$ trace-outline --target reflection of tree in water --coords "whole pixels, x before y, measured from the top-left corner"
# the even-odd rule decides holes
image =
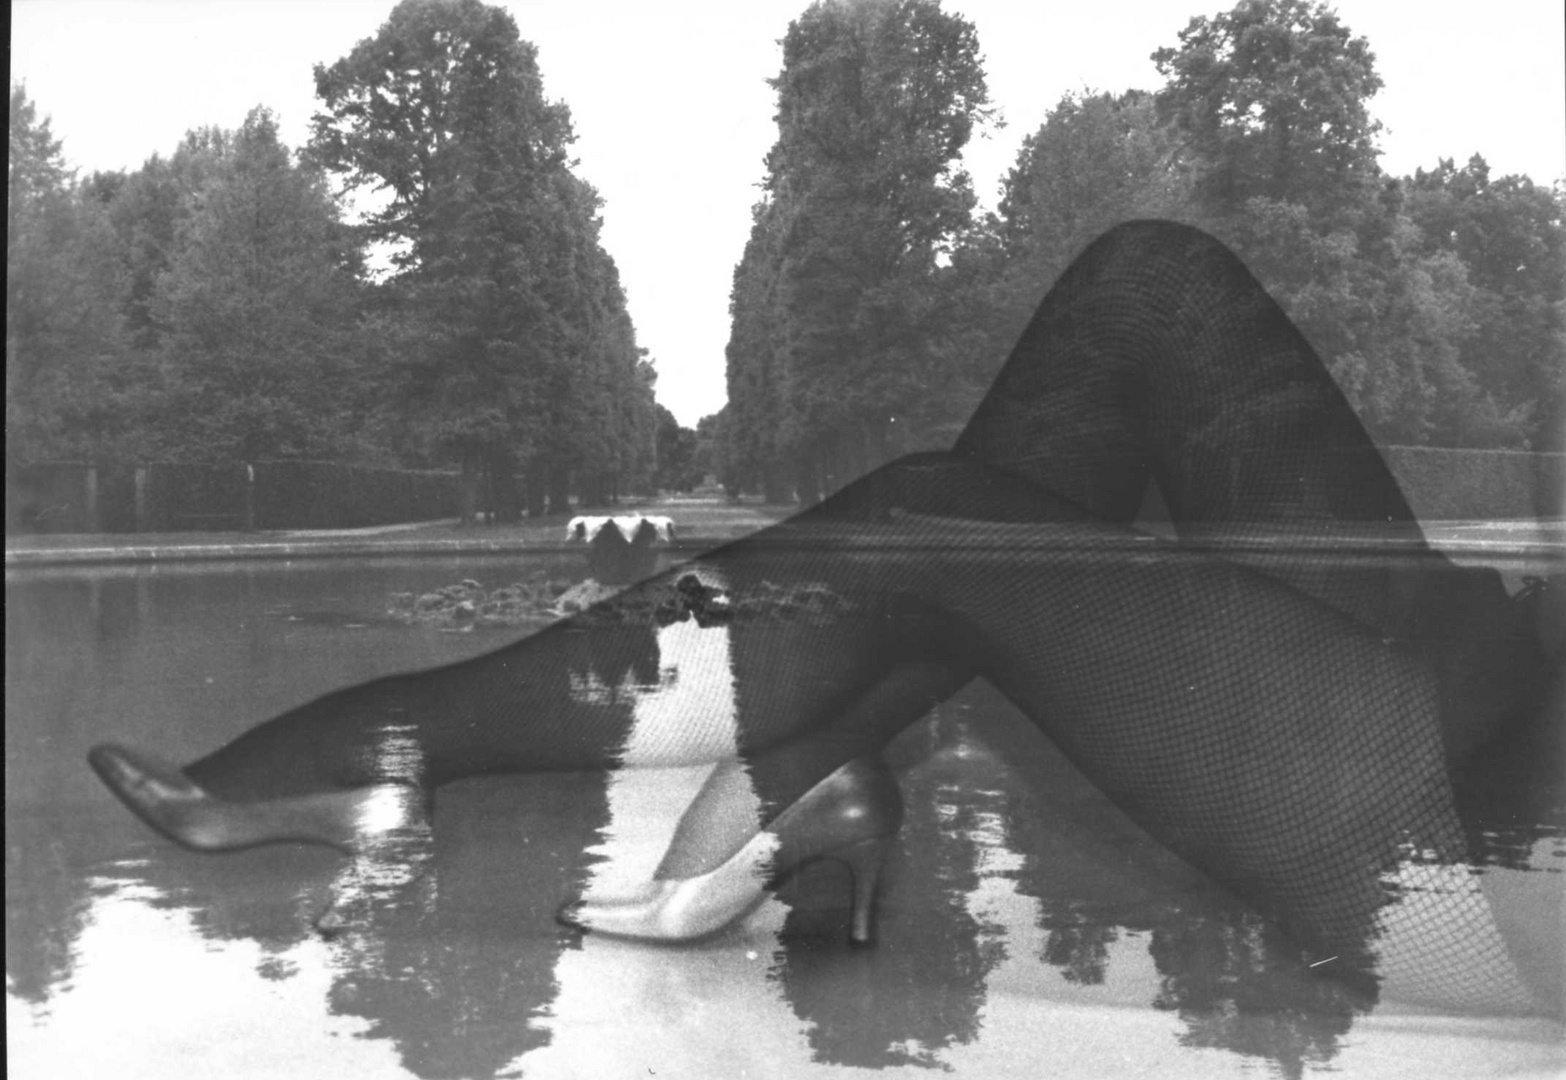
[[[1211,917],[1192,912],[1153,931],[1150,949],[1163,981],[1153,1007],[1177,1012],[1188,1028],[1179,1041],[1186,1046],[1221,1049],[1271,1061],[1285,1077],[1301,1077],[1307,1064],[1325,1064],[1335,1056],[1357,1013],[1371,1005],[1337,980],[1311,975],[1291,943],[1275,928],[1259,918],[1237,912],[1221,912]]]
[[[332,1012],[370,1020],[369,1037],[392,1039],[406,1068],[420,1077],[492,1075],[523,1053],[548,1043],[550,1033],[529,1024],[556,996],[555,970],[562,951],[576,945],[576,934],[553,924],[553,907],[584,879],[583,852],[594,844],[608,816],[603,787],[593,777],[569,774],[528,777],[525,782],[471,782],[443,790],[428,875],[388,894],[369,888],[347,906],[354,915],[332,945],[338,973],[329,996]]]
[[[1560,721],[1566,710],[1566,686],[1557,686],[1554,700],[1522,719],[1473,758],[1472,764],[1455,778],[1457,805],[1472,863],[1521,870],[1535,869],[1529,860],[1538,840],[1566,835],[1566,725]],[[1557,676],[1557,682],[1566,683],[1566,677]]]
[[[553,924],[553,909],[583,876],[583,851],[595,843],[606,816],[602,784],[592,775],[537,775],[518,781],[472,781],[443,789],[434,834],[405,834],[362,856],[346,857],[324,848],[283,844],[220,856],[192,853],[148,836],[133,859],[39,857],[51,850],[44,822],[28,827],[26,814],[8,821],[7,972],[11,992],[40,1005],[69,980],[74,944],[88,916],[95,878],[103,891],[129,892],[156,909],[186,911],[196,932],[207,941],[251,941],[262,947],[257,976],[286,984],[296,973],[286,954],[315,935],[310,923],[334,893],[345,928],[328,943],[329,961],[335,972],[328,1003],[332,1013],[369,1020],[368,1037],[392,1040],[408,1070],[421,1077],[492,1074],[523,1053],[547,1042],[549,1033],[528,1025],[555,997],[554,972],[562,950],[575,945],[576,935]]]
[[[571,685],[580,693],[597,694],[606,701],[631,690],[657,687],[660,682],[660,652],[655,627],[648,624],[625,624],[618,626],[597,625],[590,634],[581,635],[583,646],[570,654],[569,671]]]
[[[904,1064],[940,1067],[939,1050],[972,1042],[978,1035],[987,975],[1005,955],[993,932],[969,911],[969,896],[980,886],[978,867],[986,821],[996,813],[1000,799],[994,758],[966,752],[961,725],[938,719],[914,728],[894,750],[911,750],[917,742],[922,762],[899,773],[907,809],[900,841],[886,868],[890,881],[918,881],[917,903],[883,909],[876,949],[864,953],[845,950],[846,911],[834,908],[835,922],[813,909],[808,881],[785,928],[775,974],[796,1014],[811,1025],[808,1036],[817,1062],[873,1068]],[[834,903],[841,905],[847,884],[835,875],[827,885]]]
[[[1063,909],[1044,914],[1040,921],[1041,928],[1048,930],[1042,958],[1048,963],[1059,968],[1067,981],[1083,985],[1096,985],[1104,983],[1109,944],[1117,940],[1118,932],[1114,927],[1100,923],[1086,911]]]
[[[1010,842],[1024,858],[1016,875],[1018,891],[1040,901],[1039,925],[1046,937],[1041,958],[1078,985],[1099,985],[1107,979],[1111,945],[1126,931],[1148,936],[1160,981],[1153,1006],[1177,1012],[1189,1029],[1181,1040],[1189,1045],[1222,1049],[1275,1062],[1286,1075],[1298,1075],[1305,1061],[1330,1061],[1356,1014],[1374,1002],[1338,980],[1311,972],[1298,950],[1285,937],[1133,824],[1021,717],[986,687],[967,697],[976,736],[1012,768],[1008,778]],[[1334,969],[1362,973],[1372,970],[1362,944],[1370,932],[1368,913],[1359,950],[1334,960]]]
[[[75,646],[78,641],[98,641],[102,651],[122,634],[118,628],[134,615],[134,592],[126,588],[104,589],[97,578],[6,583],[6,967],[9,992],[40,1007],[71,977],[75,944],[86,920],[95,865],[114,849],[100,843],[97,830],[79,825],[77,805],[61,806],[76,795],[96,796],[83,782],[79,760],[61,754],[58,749],[90,738],[92,700],[84,689],[96,675],[100,652]]]
[[[69,982],[74,962],[74,945],[85,926],[90,905],[86,868],[65,846],[50,815],[34,810],[14,811],[8,807],[6,825],[5,893],[6,897],[6,968],[8,992],[39,1007],[46,1004],[55,991]]]

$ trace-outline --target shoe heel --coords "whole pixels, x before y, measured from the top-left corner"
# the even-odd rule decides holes
[[[849,870],[851,878],[851,903],[849,941],[851,946],[864,947],[873,944],[876,921],[878,892],[881,870],[893,838],[881,837],[860,841],[833,853],[832,857],[843,863]]]

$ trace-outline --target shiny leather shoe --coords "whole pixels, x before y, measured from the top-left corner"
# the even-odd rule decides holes
[[[567,904],[558,914],[560,921],[578,929],[627,938],[671,942],[693,941],[720,931],[758,906],[770,893],[810,863],[829,858],[845,864],[852,877],[850,944],[862,946],[872,943],[877,883],[884,855],[900,828],[903,810],[900,792],[889,768],[878,758],[855,758],[818,783],[759,832],[722,865],[705,874],[688,878],[655,880],[635,895]]]
[[[274,842],[320,843],[349,851],[357,850],[366,839],[403,826],[421,815],[420,793],[410,785],[392,784],[250,802],[235,802],[212,795],[175,766],[116,745],[99,745],[88,753],[90,764],[108,788],[141,819],[164,836],[191,849],[203,851],[231,850]]]

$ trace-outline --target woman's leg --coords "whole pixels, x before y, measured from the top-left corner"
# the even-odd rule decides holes
[[[988,660],[972,655],[972,640],[1004,643],[1009,610],[986,611],[944,593],[931,602],[977,635],[953,634],[940,612],[909,615],[894,598],[927,590],[930,564],[917,528],[878,526],[892,510],[974,521],[1124,523],[1134,512],[1149,476],[1160,484],[1183,534],[1212,544],[1224,558],[1206,557],[1240,603],[1291,607],[1301,592],[1382,636],[1422,643],[1418,615],[1450,568],[1414,535],[1399,567],[1348,565],[1255,540],[1316,540],[1340,523],[1411,522],[1406,505],[1343,401],[1297,332],[1234,257],[1202,233],[1158,222],[1116,229],[1087,250],[1052,290],[959,444],[958,469],[937,455],[883,470],[775,530],[719,551],[708,560],[742,597],[769,583],[820,583],[851,601],[832,632],[813,628],[785,639],[735,626],[734,681],[733,749],[753,765],[764,807],[780,808],[855,753],[873,750]],[[665,575],[582,616],[478,660],[341,691],[271,721],[182,771],[202,793],[230,802],[272,802],[385,785],[427,787],[477,772],[620,765],[637,721],[633,695],[596,692],[571,676],[620,653],[640,655],[677,578]],[[1129,597],[1111,575],[1100,604],[1064,612],[1048,600],[1056,582],[1067,588],[1075,568],[1024,554],[987,565],[995,579],[1029,576],[1041,617],[1089,633],[1140,602],[1179,604],[1183,579],[1173,573],[1139,581]],[[675,720],[662,739],[674,760],[712,758],[713,746]],[[1168,647],[1149,641],[1146,654],[1078,672],[1085,685],[1119,677],[1118,666],[1156,664]],[[114,775],[115,750],[98,752],[99,771],[136,807],[135,784]],[[880,529],[882,548],[832,548],[837,537],[872,537]],[[1144,702],[1146,729],[1157,729],[1160,702]],[[1235,670],[1261,642],[1237,641]],[[1026,663],[1048,666],[1050,657],[1030,653]]]
[[[1495,574],[1456,568],[1426,545],[1394,480],[1310,347],[1239,261],[1212,238],[1182,226],[1145,222],[1114,229],[1079,258],[1050,293],[952,455],[904,461],[846,491],[837,511],[888,548],[881,570],[904,578],[876,586],[918,598],[939,624],[933,656],[967,647],[960,671],[980,670],[997,683],[1103,787],[1171,846],[1283,919],[1307,940],[1345,948],[1363,944],[1387,891],[1374,868],[1395,865],[1401,843],[1458,859],[1464,847],[1447,776],[1534,695],[1542,667]],[[832,733],[847,727],[894,732],[924,713],[933,698],[877,701],[802,732],[787,754],[756,757],[750,772],[774,813],[836,765]],[[1158,483],[1183,543],[1151,543],[1128,530],[1149,482]],[[664,867],[704,868],[712,859],[685,828]],[[1044,531],[978,527],[975,522],[1052,522]],[[698,800],[685,823],[723,817]],[[900,511],[901,529],[872,524]]]
[[[1269,575],[1411,649],[1439,678],[1443,732],[1452,761],[1461,761],[1538,692],[1540,662],[1530,629],[1517,615],[1496,572],[1459,568],[1429,548],[1384,461],[1309,343],[1233,253],[1199,229],[1146,220],[1116,227],[1087,247],[1050,291],[957,444],[956,452],[1024,478],[1108,522],[1130,524],[1149,481],[1157,484],[1181,538]]]

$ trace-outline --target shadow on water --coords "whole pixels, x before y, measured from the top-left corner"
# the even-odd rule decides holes
[[[829,1064],[881,1068],[903,1064],[940,1067],[944,1050],[971,1043],[978,1037],[988,975],[1004,949],[1004,929],[985,923],[970,907],[969,898],[979,887],[980,850],[986,839],[980,819],[1000,800],[993,773],[965,757],[966,745],[948,738],[939,723],[923,722],[903,737],[891,755],[897,762],[907,810],[900,841],[889,866],[877,949],[862,954],[845,950],[847,885],[839,869],[828,864],[817,877],[804,877],[791,897],[795,907],[782,935],[773,971],[797,1017],[809,1025],[808,1037],[814,1060]]]
[[[1300,1076],[1306,1063],[1330,1063],[1356,1016],[1368,1011],[1377,999],[1363,976],[1374,964],[1362,954],[1351,982],[1313,973],[1298,947],[1251,908],[1178,858],[1117,810],[1077,770],[1000,703],[980,699],[972,714],[981,747],[1008,765],[1006,818],[1020,861],[1014,873],[1018,890],[1038,901],[1038,926],[1045,936],[1040,958],[1076,987],[1100,987],[1110,980],[1112,956],[1121,956],[1128,939],[1143,940],[1154,964],[1145,992],[1153,1008],[1176,1014],[1185,1026],[1182,1045],[1225,1050],[1270,1062],[1283,1076]]]
[[[549,1003],[557,956],[575,939],[551,920],[603,815],[601,782],[578,776],[533,777],[526,785],[457,785],[443,792],[438,836],[395,835],[378,850],[349,859],[327,849],[281,844],[216,857],[187,852],[154,837],[105,803],[81,768],[82,754],[110,728],[168,749],[219,743],[269,714],[347,682],[483,653],[507,639],[503,634],[452,635],[392,624],[381,618],[391,587],[429,587],[453,580],[455,566],[422,564],[386,568],[203,567],[196,573],[110,571],[7,581],[7,992],[47,1019],[55,1000],[74,989],[85,930],[129,907],[174,914],[205,942],[259,946],[255,976],[283,984],[297,977],[301,950],[327,949],[330,1012],[369,1021],[365,1036],[391,1040],[414,1076],[446,1076],[499,1067],[544,1039],[527,1021]],[[324,947],[311,922],[333,902],[343,907],[348,926]],[[341,612],[341,618],[293,618],[301,610]],[[490,859],[495,850],[515,852],[511,863]],[[457,577],[483,572],[469,561]]]
[[[1397,935],[1377,903],[1360,910],[1333,957],[1302,952],[1281,929],[1176,857],[1118,811],[992,688],[975,684],[900,737],[887,752],[903,787],[909,814],[887,875],[878,949],[848,951],[841,870],[824,863],[785,888],[786,919],[688,953],[605,946],[555,925],[554,907],[586,882],[611,815],[602,776],[573,774],[467,780],[441,788],[433,828],[390,832],[380,846],[353,856],[287,845],[215,857],[191,854],[152,838],[99,791],[81,761],[111,719],[116,738],[164,748],[217,745],[264,717],[343,684],[486,652],[505,637],[443,634],[375,620],[390,593],[484,574],[467,565],[79,575],[7,583],[7,990],[47,1026],[52,1005],[74,989],[86,931],[116,904],[182,913],[203,943],[256,945],[253,977],[281,985],[303,983],[301,956],[324,958],[326,1014],[358,1022],[358,1035],[393,1046],[402,1068],[415,1076],[500,1075],[570,1031],[574,998],[562,988],[571,965],[596,948],[606,970],[646,969],[652,990],[690,965],[678,999],[719,1008],[751,972],[702,979],[734,943],[761,941],[770,960],[745,1000],[792,1019],[807,1059],[825,1066],[946,1068],[986,1037],[986,1016],[999,987],[1020,984],[1041,999],[1150,1009],[1179,1019],[1178,1044],[1225,1051],[1289,1077],[1334,1064],[1358,1018],[1376,1010],[1395,986]],[[1461,790],[1473,873],[1518,965],[1533,986],[1550,980],[1548,958],[1558,955],[1563,833],[1559,782],[1509,786],[1479,777]],[[650,630],[568,673],[578,693],[643,695],[670,678]],[[1504,751],[1523,761],[1550,751],[1559,726],[1548,724]],[[1363,867],[1396,900],[1399,867]],[[337,919],[326,941],[310,924],[330,907]]]
[[[1087,989],[1113,982],[1116,995],[1176,1014],[1185,1026],[1182,1045],[1225,1050],[1269,1062],[1284,1076],[1300,1076],[1306,1064],[1328,1064],[1357,1016],[1372,1007],[1375,999],[1334,979],[1314,975],[1282,932],[1169,853],[1123,816],[990,689],[977,687],[944,707],[895,746],[910,810],[891,888],[901,894],[910,881],[918,901],[895,904],[884,918],[880,949],[863,958],[821,944],[842,928],[842,910],[795,910],[775,970],[798,1017],[811,1023],[810,1043],[818,1061],[878,1068],[908,1063],[940,1067],[944,1050],[979,1038],[991,973],[1027,940],[1018,926],[986,909],[985,898],[999,884],[1030,907],[1040,936],[1035,961],[1054,969],[1064,985]],[[1110,971],[1114,963],[1126,963],[1125,946],[1151,953],[1152,970]]]

